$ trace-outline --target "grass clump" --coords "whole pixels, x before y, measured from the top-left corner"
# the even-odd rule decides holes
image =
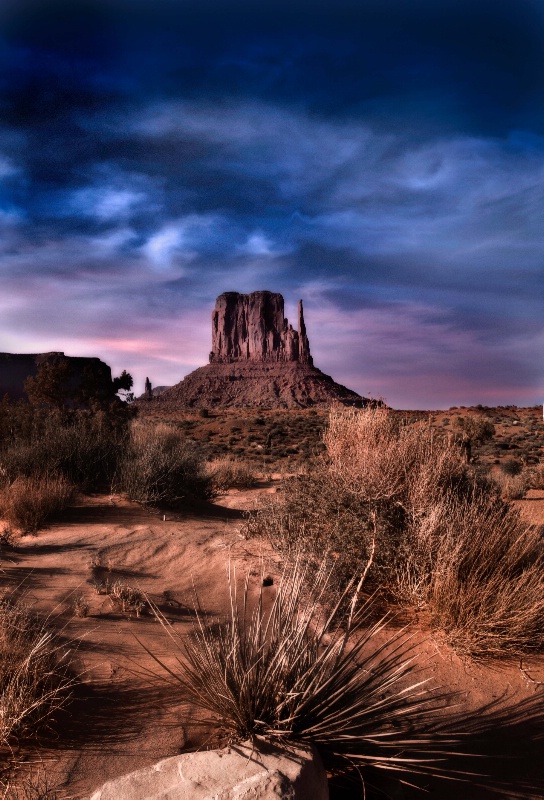
[[[173,508],[210,499],[214,493],[213,483],[206,469],[203,453],[195,443],[191,442],[177,429],[164,424],[150,425],[133,423],[130,438],[120,460],[114,482],[116,490],[126,493],[128,498],[137,502],[148,505],[164,505]]]
[[[254,466],[241,459],[235,459],[231,457],[215,458],[207,464],[207,469],[214,487],[218,494],[224,493],[230,489],[241,489],[252,488],[257,484],[258,480]]]
[[[53,517],[63,510],[72,502],[75,492],[74,486],[62,475],[17,477],[10,483],[6,483],[0,490],[0,514],[9,527],[17,528],[24,533],[32,533],[36,531]]]
[[[437,745],[437,738],[428,732],[429,713],[444,705],[414,673],[414,661],[404,634],[386,634],[384,620],[371,622],[369,603],[359,604],[360,585],[350,584],[343,595],[345,614],[339,615],[337,607],[326,613],[321,604],[330,591],[330,573],[324,562],[314,574],[298,560],[292,569],[283,573],[270,608],[266,612],[262,586],[254,606],[250,606],[248,577],[240,597],[235,574],[229,570],[230,614],[226,620],[207,625],[203,612],[197,607],[193,637],[183,637],[156,611],[178,653],[177,668],[171,668],[154,656],[165,672],[166,677],[192,703],[211,714],[210,725],[219,722],[232,739],[253,739],[260,737],[279,743],[308,742],[315,744],[326,763],[337,768],[376,767],[396,772],[437,772],[431,753]]]
[[[447,638],[457,649],[477,656],[513,654],[541,650],[544,646],[544,549],[540,531],[524,523],[518,511],[492,496],[481,494],[469,499],[445,498],[434,505],[430,512],[408,531],[404,546],[397,563],[397,579],[400,590],[405,590],[407,599],[429,609],[433,625],[445,633]]]
[[[47,625],[40,622],[21,604],[4,597],[0,601],[0,746],[9,747],[21,736],[30,735],[56,710],[63,706],[68,698],[72,680],[70,676],[70,650],[48,629]]]

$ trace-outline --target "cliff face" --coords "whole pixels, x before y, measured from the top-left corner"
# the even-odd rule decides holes
[[[217,298],[215,308],[212,314],[212,350],[210,354],[210,363],[261,362],[295,362],[312,365],[312,360],[303,316],[302,301],[299,302],[299,331],[294,330],[284,314],[284,301],[281,294],[267,291],[258,291],[247,295],[228,291]]]

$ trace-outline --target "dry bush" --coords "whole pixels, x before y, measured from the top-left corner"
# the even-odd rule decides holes
[[[544,463],[541,463],[531,468],[529,475],[529,482],[530,488],[544,490]]]
[[[224,457],[211,460],[207,465],[207,470],[213,485],[217,493],[223,493],[232,488],[241,489],[252,488],[257,484],[258,479],[253,465],[243,460],[235,459],[231,457]]]
[[[333,410],[324,437],[327,452],[314,463],[307,473],[285,480],[280,494],[267,500],[258,512],[247,520],[248,535],[264,535],[283,552],[304,551],[318,561],[328,552],[337,562],[339,580],[345,581],[363,567],[375,542],[375,556],[371,580],[382,586],[392,581],[391,565],[395,559],[405,528],[448,490],[464,495],[473,491],[473,479],[460,449],[451,439],[437,433],[428,423],[405,424],[385,409],[370,408],[363,410]]]
[[[492,474],[492,478],[494,482],[498,487],[502,497],[507,501],[519,499],[523,498],[531,484],[530,470],[524,469],[523,471],[515,474],[501,471],[497,471]]]
[[[250,608],[247,576],[241,598],[238,594],[236,576],[229,570],[230,614],[226,620],[209,623],[197,602],[193,637],[181,636],[156,610],[177,654],[177,666],[172,668],[153,655],[174,690],[180,689],[184,698],[212,715],[211,725],[221,724],[233,739],[253,739],[257,736],[276,742],[313,742],[327,764],[352,768],[376,767],[395,772],[441,773],[435,757],[440,737],[428,732],[429,714],[444,704],[444,697],[435,696],[414,673],[414,657],[404,634],[386,634],[384,620],[371,622],[369,604],[359,605],[360,584],[346,587],[348,613],[339,622],[337,608],[325,614],[320,601],[329,594],[330,574],[323,561],[314,575],[298,562],[281,577],[270,611],[265,612],[262,586],[254,608]]]
[[[10,527],[15,527],[26,533],[38,530],[44,523],[67,507],[74,498],[74,487],[64,476],[52,476],[18,477],[11,483],[5,485],[0,491],[0,514]]]
[[[0,475],[12,483],[16,478],[54,475],[62,475],[72,483],[84,489],[95,489],[111,482],[119,456],[125,446],[126,434],[123,425],[117,430],[105,415],[98,414],[89,418],[83,415],[76,416],[68,422],[54,415],[35,430],[22,437],[0,443]]]
[[[444,632],[451,643],[458,649],[477,655],[513,653],[541,650],[544,645],[544,553],[541,532],[525,523],[517,510],[485,494],[469,499],[445,498],[434,506],[424,518],[407,533],[404,550],[397,562],[398,586],[411,600],[415,599],[430,610],[432,624]]]
[[[210,499],[214,493],[212,482],[207,472],[203,454],[197,445],[189,440],[179,430],[164,424],[153,425],[136,423],[132,426],[130,440],[121,458],[114,483],[117,490],[126,493],[129,499],[145,504],[159,504],[171,507],[178,507],[188,503]]]
[[[22,605],[3,597],[0,601],[0,746],[9,747],[16,737],[30,735],[35,728],[66,702],[72,681],[70,677],[70,650],[58,640],[45,624],[38,622],[31,612]]]
[[[139,618],[148,604],[144,593],[139,589],[130,585],[123,581],[117,580],[110,587],[106,584],[106,589],[111,597],[118,602],[121,607],[123,612],[134,612]]]
[[[544,546],[538,533],[528,527],[491,484],[478,478],[453,439],[438,435],[425,423],[406,425],[384,409],[333,411],[325,438],[327,454],[310,473],[285,481],[281,493],[269,498],[247,522],[248,535],[264,535],[287,556],[300,549],[315,564],[325,555],[337,561],[340,588],[363,570],[372,548],[376,550],[370,578],[371,585],[383,596],[429,609],[433,626],[442,629],[457,648],[478,655],[541,649],[544,644]]]

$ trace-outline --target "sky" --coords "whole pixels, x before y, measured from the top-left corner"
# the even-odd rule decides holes
[[[102,357],[117,374],[127,368],[140,394],[146,375],[154,385],[171,385],[208,361],[214,300],[221,292],[268,290],[284,294],[288,318],[296,322],[296,302],[303,297],[307,329],[316,366],[359,393],[384,398],[392,407],[433,409],[461,405],[534,405],[544,400],[544,4],[539,0],[369,0],[237,2],[230,0],[73,0],[1,1],[0,6],[0,350],[8,352],[59,352]]]

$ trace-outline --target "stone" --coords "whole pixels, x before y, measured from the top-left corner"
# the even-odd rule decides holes
[[[259,741],[257,750],[249,743],[234,745],[220,750],[196,752],[168,758],[155,764],[106,783],[91,796],[90,800],[325,800],[329,797],[326,774],[316,751],[312,746],[298,746],[287,749],[276,747]]]

